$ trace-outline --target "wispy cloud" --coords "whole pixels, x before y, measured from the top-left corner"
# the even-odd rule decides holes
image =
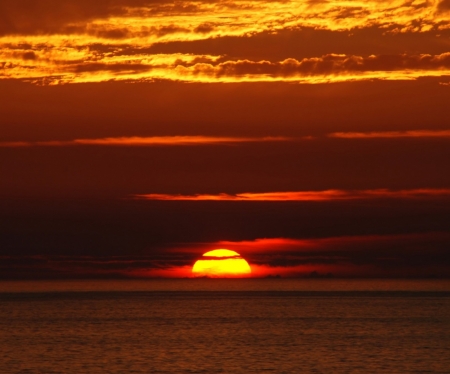
[[[181,201],[282,201],[320,201],[343,200],[370,199],[384,198],[409,199],[441,197],[450,196],[450,189],[418,189],[400,190],[374,189],[372,190],[353,190],[349,191],[345,190],[303,191],[279,192],[248,193],[232,194],[220,193],[222,194],[199,194],[195,195],[167,194],[146,194],[134,195],[136,198],[150,200]]]
[[[439,232],[428,232],[424,233],[387,235],[371,235],[297,239],[293,238],[261,238],[253,240],[235,241],[222,241],[215,243],[210,243],[210,248],[228,248],[242,254],[244,258],[250,262],[254,276],[263,276],[279,274],[283,276],[308,276],[312,274],[319,277],[328,274],[339,276],[355,276],[366,277],[379,276],[402,277],[437,275],[448,276],[449,272],[447,262],[441,261],[447,257],[447,242],[450,234]]]
[[[127,147],[139,146],[143,147],[162,146],[185,146],[208,145],[227,145],[243,143],[274,142],[293,142],[317,140],[323,139],[325,137],[313,136],[287,137],[283,136],[251,137],[216,136],[188,135],[180,135],[178,136],[156,136],[142,137],[138,136],[120,137],[112,137],[85,139],[62,140],[40,141],[18,141],[0,142],[0,147],[9,147],[13,148],[28,147],[59,147],[82,146],[122,146]],[[450,138],[450,130],[406,130],[404,131],[359,132],[336,132],[327,134],[325,138],[346,139],[411,138]],[[245,198],[243,193],[240,197]]]
[[[390,131],[368,132],[337,132],[329,134],[328,136],[334,138],[357,139],[384,138],[446,138],[450,137],[450,130],[412,130],[408,131]]]
[[[209,244],[209,248],[227,248],[240,253],[249,255],[270,253],[281,255],[279,254],[295,253],[301,256],[305,253],[312,254],[322,252],[333,253],[337,253],[343,250],[347,252],[364,252],[367,247],[384,252],[381,248],[382,243],[391,243],[391,246],[402,246],[402,251],[409,247],[411,252],[414,250],[410,243],[424,240],[445,242],[445,239],[449,239],[450,234],[443,232],[427,232],[425,233],[382,235],[366,235],[344,236],[317,238],[286,238],[282,237],[276,238],[258,238],[253,240],[231,241],[221,241]]]
[[[58,147],[86,145],[93,146],[178,146],[215,145],[223,145],[239,143],[258,142],[276,142],[293,140],[293,138],[281,137],[224,137],[202,136],[161,136],[157,137],[114,137],[91,139],[78,139],[66,141],[46,141],[26,142],[22,141],[12,142],[0,142],[0,147],[33,147],[37,146],[46,147]]]

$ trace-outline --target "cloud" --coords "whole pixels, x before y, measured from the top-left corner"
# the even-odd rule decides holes
[[[193,31],[200,26],[213,20],[218,24],[217,35],[242,35],[266,30],[275,31],[291,27],[311,27],[338,30],[368,27],[375,24],[381,26],[396,24],[401,28],[416,32],[422,29],[415,24],[419,20],[424,23],[433,25],[437,23],[434,18],[435,6],[432,1],[415,4],[404,0],[384,1],[367,1],[354,4],[343,1],[328,2],[324,1],[303,1],[299,0],[266,2],[246,0],[222,1],[178,1],[174,2],[135,0],[98,0],[94,2],[86,0],[3,0],[0,6],[0,34],[11,35],[77,33],[80,25],[100,24],[108,26],[115,25],[125,25],[129,28],[128,32],[135,33],[143,23],[166,25],[172,23]],[[437,6],[438,12],[448,8],[448,0],[442,0]]]
[[[335,54],[328,54],[321,57],[298,60],[290,58],[280,62],[243,60],[235,61],[227,61],[216,64],[196,64],[185,69],[194,74],[202,74],[219,76],[246,76],[269,75],[273,77],[307,76],[310,75],[327,75],[347,73],[382,72],[413,70],[429,70],[450,69],[450,53],[442,53],[444,54],[434,56],[428,55],[388,55],[370,56],[366,57]]]
[[[86,145],[93,146],[181,146],[210,145],[214,144],[219,145],[260,142],[291,142],[313,140],[317,138],[311,136],[295,137],[271,136],[273,137],[238,137],[204,136],[199,135],[189,136],[182,136],[122,137],[112,137],[88,139],[77,139],[64,141],[60,140],[50,141],[33,141],[35,142],[22,141],[0,142],[0,147],[55,147],[78,146]],[[450,130],[409,130],[407,131],[358,132],[337,132],[326,135],[331,138],[344,139],[400,138],[450,138]],[[259,194],[261,199],[307,199],[312,196],[313,192],[280,192]],[[239,196],[221,195],[210,199],[250,199],[250,194],[240,194]],[[339,192],[332,190],[328,192],[321,192],[322,196],[333,195],[337,196]],[[253,196],[254,199],[259,198],[254,193]],[[319,196],[314,191],[314,196]],[[101,70],[101,65],[97,68]]]
[[[0,279],[27,279],[80,278],[124,278],[147,277],[157,277],[161,276],[170,277],[182,277],[190,275],[190,261],[185,259],[181,260],[176,255],[162,256],[75,256],[39,255],[31,256],[6,256],[0,257],[0,266],[1,274]]]
[[[438,18],[436,11],[443,12],[448,6],[447,1],[414,3],[397,0],[390,2],[370,1],[354,4],[342,1],[333,2],[277,1],[266,2],[247,0],[221,1],[180,1],[175,2],[135,0],[101,0],[93,2],[86,0],[3,0],[0,5],[0,78],[9,79],[20,79],[43,84],[98,82],[117,80],[151,81],[158,79],[192,82],[289,81],[309,83],[322,83],[346,80],[377,79],[414,79],[418,77],[450,74],[450,58],[446,41],[450,28],[450,21],[444,17]],[[180,62],[155,60],[155,50],[169,50],[171,55],[186,55]],[[222,57],[198,63],[186,57],[195,54],[200,48],[205,55]],[[302,48],[292,47],[301,44]]]
[[[447,262],[449,233],[435,232],[413,234],[345,236],[336,237],[300,239],[286,238],[260,238],[252,240],[184,244],[170,248],[163,248],[149,255],[103,256],[78,256],[44,255],[22,256],[0,256],[0,279],[81,278],[191,277],[192,264],[204,253],[212,249],[226,248],[237,252],[251,264],[253,276],[260,277],[278,274],[283,276],[304,277],[312,275],[318,276],[369,277],[377,276],[406,277],[450,276],[450,269]]]
[[[346,251],[359,252],[364,253],[369,247],[373,250],[377,250],[381,253],[386,251],[383,243],[391,243],[391,245],[396,246],[403,250],[409,248],[411,253],[418,249],[421,245],[414,245],[410,243],[427,241],[437,242],[441,242],[450,238],[450,234],[445,232],[426,232],[424,233],[384,235],[370,235],[338,236],[319,238],[307,238],[303,239],[293,238],[258,238],[253,240],[233,241],[219,241],[215,243],[209,243],[209,247],[221,247],[244,253],[251,254],[265,253],[269,252],[279,254],[298,253],[296,254],[328,252],[327,253]]]
[[[368,132],[337,132],[329,134],[328,136],[333,138],[356,139],[386,138],[446,138],[450,137],[450,130],[412,130],[408,131],[390,131]]]
[[[328,54],[318,57],[299,59],[290,58],[277,62],[270,61],[231,60],[224,56],[179,54],[165,55],[142,55],[124,56],[112,53],[104,53],[89,49],[74,49],[69,53],[66,46],[65,51],[57,50],[49,52],[45,47],[42,51],[22,49],[4,49],[0,54],[4,58],[3,67],[8,69],[3,72],[4,78],[28,79],[46,78],[56,76],[56,81],[67,83],[105,81],[113,79],[140,80],[166,79],[170,80],[198,82],[285,81],[311,83],[321,83],[325,81],[333,81],[371,79],[414,79],[425,76],[439,76],[450,75],[450,52],[437,55],[422,54],[418,55],[372,55],[367,57],[341,54]]]
[[[106,63],[84,63],[82,64],[70,65],[67,71],[71,71],[75,73],[103,72],[130,73],[135,73],[145,71],[149,71],[153,68],[150,66],[137,63],[114,63],[110,64]]]
[[[318,276],[324,276],[328,273],[338,276],[358,276],[362,277],[381,276],[399,277],[404,276],[428,276],[433,275],[450,276],[450,269],[446,260],[448,256],[448,248],[447,243],[450,238],[448,233],[431,232],[414,234],[349,236],[305,239],[279,238],[263,238],[245,241],[222,241],[210,244],[210,248],[227,248],[238,252],[251,263],[254,275],[263,276],[278,274],[285,276],[307,276],[314,272]]]
[[[86,0],[76,1],[40,0],[36,1],[24,0],[5,0],[0,3],[0,34],[8,35],[21,34],[31,34],[40,33],[44,34],[60,32],[64,25],[81,21],[88,22],[93,19],[107,17],[111,14],[111,9],[108,5],[113,2],[110,0],[102,0],[94,2]]]
[[[66,141],[47,141],[25,142],[21,141],[13,142],[0,142],[0,147],[32,147],[36,146],[49,147],[80,146],[82,145],[97,146],[185,146],[208,145],[214,144],[219,145],[254,142],[276,142],[293,140],[293,138],[279,137],[231,137],[197,136],[157,136],[153,137],[116,137],[92,139],[78,139]]]
[[[399,190],[375,189],[373,190],[356,190],[352,191],[340,190],[308,191],[274,192],[228,194],[224,193],[218,194],[177,195],[165,194],[145,194],[135,195],[136,198],[150,200],[177,201],[245,201],[249,202],[254,201],[317,201],[348,200],[389,198],[402,199],[414,199],[440,197],[450,196],[450,189],[421,189]]]

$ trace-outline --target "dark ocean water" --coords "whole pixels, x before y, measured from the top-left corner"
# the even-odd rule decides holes
[[[0,373],[303,373],[450,373],[450,293],[448,282],[422,282],[380,281],[364,282],[255,280],[183,280],[179,281],[123,282],[42,282],[38,283],[0,282]]]

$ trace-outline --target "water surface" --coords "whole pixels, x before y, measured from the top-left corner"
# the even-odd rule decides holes
[[[263,280],[259,283],[252,280],[205,280],[113,282],[102,281],[44,282],[17,282],[2,282],[0,288],[0,373],[323,373],[448,373],[450,366],[450,294],[448,283],[435,281],[414,283],[409,281],[382,282],[316,281]]]

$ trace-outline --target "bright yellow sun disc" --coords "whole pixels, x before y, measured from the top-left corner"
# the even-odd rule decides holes
[[[196,261],[192,269],[193,276],[200,277],[245,277],[251,275],[251,269],[247,261],[241,257],[241,255],[233,251],[225,249],[217,249],[203,254],[202,258]]]

